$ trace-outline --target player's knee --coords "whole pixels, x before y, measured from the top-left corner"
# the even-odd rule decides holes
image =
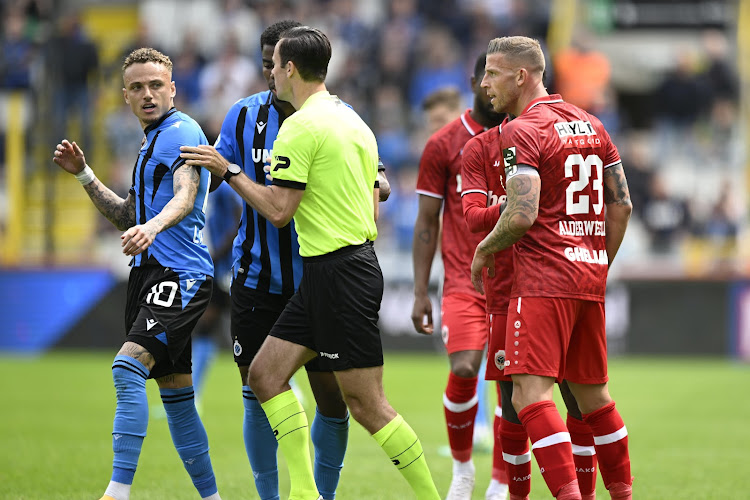
[[[609,404],[612,400],[608,390],[607,384],[598,384],[594,385],[580,384],[570,384],[571,391],[575,397],[579,409],[581,414],[589,414]]]
[[[474,378],[478,376],[479,366],[475,367],[469,360],[458,360],[453,363],[451,368],[451,372],[455,375],[459,377],[466,378]]]

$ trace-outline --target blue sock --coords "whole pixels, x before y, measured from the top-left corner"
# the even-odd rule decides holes
[[[117,355],[112,366],[112,373],[117,399],[117,403],[112,432],[113,439],[112,444],[114,455],[111,480],[123,484],[132,484],[138,461],[143,441],[146,435],[148,420],[148,404],[145,384],[150,371],[145,366],[135,359],[129,356]]]
[[[181,459],[195,486],[203,499],[218,492],[209,454],[209,448],[207,435],[194,404],[194,393],[193,386],[177,389],[160,389],[160,392],[173,442]]]
[[[339,418],[326,417],[319,412],[316,407],[316,414],[311,427],[311,438],[315,451],[314,476],[319,492],[325,500],[334,500],[340,476],[348,441],[349,417]]]
[[[192,343],[192,377],[196,398],[200,397],[207,369],[215,353],[216,347],[215,340],[210,336],[193,336]]]
[[[249,386],[245,385],[243,389],[244,414],[243,433],[246,451],[253,473],[257,491],[261,500],[279,500],[277,457],[277,440],[268,422],[266,414]]]

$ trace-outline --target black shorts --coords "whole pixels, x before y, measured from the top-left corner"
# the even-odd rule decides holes
[[[372,244],[368,242],[362,245],[346,247],[322,256],[303,258],[303,275],[299,291],[291,298],[269,335],[302,345],[318,353],[318,357],[308,371],[338,371],[354,368],[383,366],[383,354],[378,321],[383,292],[383,277]]]
[[[191,332],[211,300],[213,278],[202,273],[188,272],[176,272],[172,269],[153,265],[132,268],[129,280],[125,316],[126,340],[142,345],[154,358],[155,364],[148,378],[156,378],[175,373],[191,373]]]
[[[246,287],[238,280],[234,280],[231,289],[231,336],[234,358],[238,366],[249,366],[281,313],[288,302],[289,296],[258,292],[257,290]]]

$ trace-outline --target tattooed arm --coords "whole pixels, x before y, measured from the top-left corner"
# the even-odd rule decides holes
[[[471,268],[471,278],[476,290],[484,294],[482,275],[482,269],[488,266],[490,276],[494,276],[494,254],[511,246],[519,240],[529,230],[536,220],[538,214],[541,180],[536,170],[531,167],[519,165],[519,173],[507,179],[507,204],[494,228],[477,247],[475,253]]]
[[[606,206],[605,223],[606,247],[609,263],[611,265],[622,242],[632,210],[632,205],[627,182],[621,162],[604,170],[603,178],[604,184],[604,199]]]
[[[197,167],[184,164],[176,169],[173,175],[173,186],[174,196],[158,214],[144,224],[132,227],[121,236],[123,249],[123,253],[131,256],[140,254],[152,244],[157,234],[177,224],[187,216],[193,209],[200,181],[200,177]]]
[[[419,204],[418,213],[414,228],[413,245],[414,288],[414,302],[411,316],[416,332],[427,334],[433,334],[432,306],[428,294],[429,277],[432,263],[437,249],[440,224],[439,217],[442,204],[442,199],[419,194]]]
[[[135,225],[135,198],[130,192],[124,200],[97,179],[84,187],[84,189],[96,207],[118,230],[125,231]]]
[[[98,210],[117,228],[123,231],[135,225],[135,198],[130,194],[124,199],[118,196],[94,176],[93,172],[89,169],[90,176],[84,189]],[[74,175],[85,175],[84,169],[87,167],[84,152],[76,143],[63,140],[55,149],[53,161],[64,170]]]

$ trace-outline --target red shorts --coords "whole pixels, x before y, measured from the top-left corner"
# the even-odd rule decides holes
[[[441,331],[443,341],[449,354],[462,351],[473,350],[483,350],[487,341],[486,307],[484,298],[463,294],[451,294],[442,298],[441,311]]]
[[[504,374],[505,362],[506,358],[505,353],[505,338],[507,319],[507,313],[486,314],[489,334],[487,356],[487,361],[485,373],[485,380],[511,381],[510,376]]]
[[[534,297],[511,298],[508,317],[506,341],[506,363],[505,374],[528,374],[553,377],[559,382],[563,379],[582,384],[598,384],[607,382],[607,357],[604,303],[577,299]]]

